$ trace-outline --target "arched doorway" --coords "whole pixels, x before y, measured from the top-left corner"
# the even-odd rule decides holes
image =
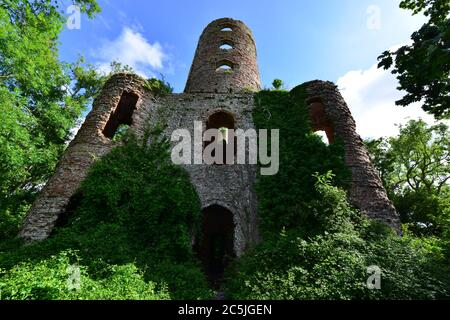
[[[218,287],[222,279],[224,270],[230,261],[235,257],[234,250],[234,229],[233,214],[227,209],[217,204],[206,207],[202,211],[203,217],[201,233],[198,235],[195,247],[198,256],[202,263],[203,269],[213,286]]]

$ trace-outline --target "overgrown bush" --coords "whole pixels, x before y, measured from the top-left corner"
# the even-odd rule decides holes
[[[15,283],[28,272],[35,276],[47,269],[48,274],[46,282],[53,283],[58,287],[61,279],[53,279],[53,275],[60,278],[64,259],[57,258],[60,252],[66,250],[76,250],[84,270],[88,285],[91,278],[100,287],[118,272],[127,273],[131,276],[130,281],[126,283],[125,278],[115,278],[123,287],[124,296],[112,295],[111,298],[132,298],[161,297],[198,299],[210,297],[211,293],[207,282],[191,249],[191,240],[200,223],[200,206],[198,197],[184,169],[173,165],[168,154],[168,142],[152,137],[153,142],[150,147],[128,135],[127,142],[122,146],[118,147],[94,164],[79,191],[78,198],[79,203],[75,213],[71,216],[62,216],[52,237],[39,243],[23,247],[19,247],[5,241],[0,249],[0,268],[3,268],[3,276],[0,280],[5,285]],[[108,296],[108,287],[91,292],[90,298],[102,298]],[[20,293],[10,294],[12,298],[28,295],[34,284],[21,289],[16,286]],[[65,293],[49,294],[44,298],[61,298]],[[70,296],[76,298],[86,298],[84,294]],[[39,278],[33,282],[38,287]],[[155,286],[155,294],[149,289]],[[149,285],[140,284],[142,280]],[[28,264],[20,264],[26,260]]]
[[[7,300],[12,299],[17,300],[86,299],[133,299],[158,300],[171,298],[165,288],[156,290],[154,282],[145,281],[143,276],[134,264],[118,265],[109,265],[109,275],[98,279],[92,277],[85,266],[78,264],[78,258],[75,252],[65,251],[45,260],[35,263],[20,263],[4,274],[0,283],[1,298]]]
[[[257,128],[272,129],[279,129],[280,166],[278,174],[271,176],[260,176],[256,188],[259,204],[258,213],[261,218],[261,227],[263,235],[266,239],[272,234],[278,235],[282,229],[300,228],[306,231],[321,228],[318,218],[310,209],[310,204],[313,199],[321,199],[313,187],[315,181],[313,174],[317,172],[322,174],[332,170],[335,175],[335,183],[343,187],[347,186],[350,176],[344,162],[343,142],[339,140],[330,145],[326,145],[317,134],[313,133],[309,121],[309,114],[305,102],[307,95],[301,86],[289,92],[285,91],[262,91],[255,96],[256,106],[252,115]]]
[[[226,270],[224,289],[228,298],[241,299],[425,299],[446,298],[450,297],[449,230],[443,230],[444,238],[414,238],[405,230],[404,237],[398,237],[386,226],[366,219],[347,202],[346,191],[350,174],[345,166],[342,140],[327,146],[310,128],[304,88],[298,87],[291,91],[263,91],[255,95],[254,122],[258,128],[280,129],[280,170],[276,176],[259,176],[256,186],[263,241]],[[212,292],[191,247],[192,235],[197,232],[200,224],[200,206],[198,197],[185,171],[169,162],[168,142],[153,135],[151,147],[124,132],[124,144],[96,162],[73,201],[76,206],[75,214],[61,216],[52,237],[39,243],[23,247],[18,239],[0,242],[0,289],[4,299],[203,299],[212,298]],[[367,267],[376,265],[381,271],[381,289],[369,289]],[[79,266],[80,289],[70,289],[68,266]]]
[[[347,204],[345,193],[337,188],[330,185],[328,179],[321,178],[316,184],[316,189],[325,199],[323,206],[316,207],[317,213],[323,216],[323,232],[306,236],[303,231],[292,230],[288,232],[281,232],[277,238],[273,237],[250,252],[228,271],[226,287],[227,296],[236,299],[425,299],[448,298],[450,294],[449,266],[445,262],[439,247],[432,243],[417,240],[408,236],[399,237],[383,225],[363,219]],[[380,289],[368,289],[367,280],[370,275],[367,271],[369,266],[378,266],[381,271]]]
[[[259,203],[263,240],[259,246],[248,252],[227,271],[225,286],[227,297],[234,299],[425,299],[446,298],[450,297],[450,271],[445,256],[444,247],[439,239],[420,239],[409,236],[398,237],[386,226],[366,219],[348,203],[345,190],[348,185],[349,172],[345,169],[342,142],[338,141],[327,146],[311,130],[308,120],[308,111],[305,104],[306,96],[304,88],[300,86],[290,92],[276,91],[263,91],[256,95],[257,106],[254,110],[253,119],[258,128],[280,128],[280,170],[276,176],[259,176],[256,188]],[[369,289],[367,285],[367,268],[374,265],[381,269],[381,289]]]
[[[148,89],[156,95],[162,96],[173,92],[173,88],[169,83],[164,80],[164,78],[160,79],[155,78],[151,78],[147,80],[146,84]]]

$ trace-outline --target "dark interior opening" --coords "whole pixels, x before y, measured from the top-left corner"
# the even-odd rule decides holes
[[[224,111],[218,111],[209,117],[206,125],[206,129],[218,129],[222,128],[235,129],[235,122],[234,118],[232,114]],[[228,141],[233,138],[234,142],[234,148],[231,150],[229,150],[231,144],[223,142],[223,159],[222,163],[225,164],[226,160],[227,152],[232,152],[235,156],[237,152],[237,139],[234,134],[228,131]],[[214,136],[211,140],[204,143],[204,147],[215,141]],[[211,156],[215,156],[215,152],[213,151]]]
[[[59,228],[63,228],[67,226],[71,217],[73,216],[80,205],[83,197],[81,192],[76,192],[69,200],[69,201],[62,212],[59,214],[57,219],[53,228],[50,236],[54,236]]]
[[[132,125],[132,116],[135,109],[139,97],[135,94],[130,92],[123,92],[123,93],[117,106],[113,113],[111,114],[109,119],[107,123],[104,128],[103,133],[106,138],[112,139],[116,133],[119,126],[122,125]]]
[[[219,205],[212,205],[202,210],[203,218],[201,233],[197,238],[196,244],[194,248],[202,264],[203,269],[214,288],[218,288],[223,277],[224,270],[235,256],[234,251],[234,229],[233,214],[227,209]]]
[[[325,112],[325,108],[320,97],[313,97],[307,101],[309,111],[310,119],[311,126],[314,131],[325,131],[329,144],[333,143],[334,139],[334,129],[332,123]]]
[[[217,129],[223,127],[229,128],[230,129],[234,129],[234,118],[230,113],[223,111],[218,111],[210,116],[208,119],[207,125],[207,129],[215,128]]]

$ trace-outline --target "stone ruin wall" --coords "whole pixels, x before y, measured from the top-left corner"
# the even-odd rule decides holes
[[[215,204],[219,205],[232,212],[235,225],[234,248],[236,255],[240,256],[243,251],[257,243],[259,240],[256,196],[252,188],[257,176],[257,165],[223,165],[192,164],[183,166],[189,174],[199,196],[202,209]],[[169,138],[174,130],[182,128],[189,130],[191,137],[194,137],[194,121],[202,121],[202,133],[206,130],[206,126],[209,116],[219,111],[223,111],[233,115],[235,122],[235,127],[245,130],[253,128],[252,112],[254,104],[253,99],[253,94],[222,94],[200,93],[183,93],[163,97],[160,106],[165,113],[157,112],[153,114],[151,123],[164,122],[167,126],[163,133]],[[194,153],[192,151],[191,158],[193,163]],[[246,154],[248,151],[248,145],[246,145]],[[178,142],[174,141],[173,146]]]
[[[111,115],[115,111],[123,92],[133,92],[143,98],[138,101],[133,116],[134,128],[139,127],[145,120],[148,111],[143,106],[142,101],[150,97],[142,87],[142,81],[139,77],[131,75],[117,75],[106,83],[99,96],[94,102],[92,110],[88,115],[75,137],[70,143],[58,164],[53,175],[48,181],[30,209],[24,220],[22,229],[19,236],[29,242],[45,239],[50,236],[60,214],[65,211],[71,198],[76,192],[94,161],[109,152],[116,145],[102,133]]]
[[[256,61],[256,49],[251,32],[242,22],[226,18],[217,20],[209,24],[201,36],[190,72],[184,93],[156,97],[145,88],[145,82],[137,76],[130,74],[117,74],[108,80],[84,123],[57,166],[55,173],[47,183],[30,210],[23,224],[20,236],[28,242],[48,238],[59,217],[66,210],[71,198],[76,192],[93,162],[107,153],[117,144],[103,134],[109,119],[113,117],[124,94],[131,94],[138,98],[132,116],[130,130],[140,137],[148,125],[165,124],[164,134],[169,138],[173,130],[180,128],[188,129],[193,136],[193,120],[201,121],[204,130],[209,116],[217,111],[224,111],[233,115],[236,128],[244,129],[253,128],[252,113],[254,105],[252,91],[258,91],[260,87],[259,73]],[[352,173],[349,197],[352,203],[371,218],[383,221],[400,231],[398,216],[388,198],[380,180],[370,161],[368,153],[360,137],[356,132],[355,123],[347,106],[335,85],[322,81],[306,82],[312,123],[315,130],[325,130],[330,138],[341,137],[345,145],[345,161]],[[234,249],[237,256],[259,241],[257,207],[257,200],[252,187],[257,177],[257,165],[184,165],[197,191],[203,208],[216,204],[232,212],[235,225]],[[231,73],[217,72],[217,65],[224,61],[231,61],[233,69]],[[233,50],[224,51],[218,47],[226,41],[234,46]],[[233,31],[221,31],[224,27],[231,27]]]
[[[130,130],[141,138],[147,128],[160,124],[165,126],[163,134],[169,138],[174,129],[185,128],[194,136],[194,121],[202,121],[202,133],[206,128],[206,123],[209,116],[218,111],[225,111],[234,115],[236,128],[246,129],[253,128],[252,116],[253,102],[253,94],[226,94],[192,93],[172,94],[158,98],[148,92],[140,78],[132,74],[117,74],[110,79],[95,102],[91,111],[74,139],[69,145],[56,170],[33,205],[24,221],[20,236],[28,242],[40,240],[49,237],[59,217],[66,209],[94,161],[107,153],[114,147],[120,144],[104,136],[103,132],[109,118],[115,111],[123,93],[133,93],[139,97],[132,119]],[[256,211],[256,197],[251,187],[256,179],[257,165],[192,165],[184,165],[199,196],[202,209],[214,204],[222,206],[232,212],[235,225],[234,246],[235,253],[239,256],[244,251],[259,241],[258,226]]]
[[[366,214],[369,218],[385,222],[392,227],[399,233],[401,229],[399,218],[395,209],[388,197],[381,180],[371,162],[369,154],[361,138],[356,131],[356,124],[346,103],[340,93],[336,85],[331,82],[315,80],[304,84],[306,87],[309,98],[307,102],[311,108],[316,104],[322,104],[327,118],[320,123],[316,129],[326,131],[328,135],[334,135],[341,138],[344,142],[345,158],[345,163],[351,172],[351,183],[349,191],[349,199],[352,204]],[[314,128],[315,123],[313,119],[312,124]]]

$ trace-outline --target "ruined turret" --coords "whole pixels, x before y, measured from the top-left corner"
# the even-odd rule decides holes
[[[251,31],[243,22],[227,18],[214,20],[206,27],[200,37],[185,89],[185,93],[236,93],[248,91],[259,91],[261,87],[260,78],[257,62],[256,45]]]

